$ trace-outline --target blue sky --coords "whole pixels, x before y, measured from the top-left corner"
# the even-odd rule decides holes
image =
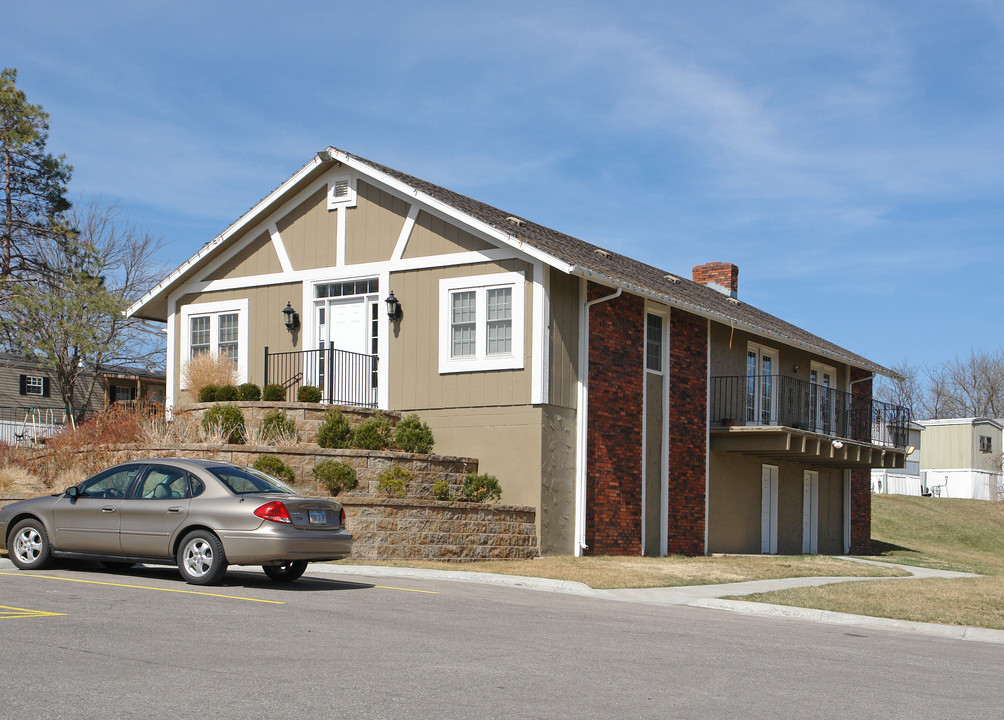
[[[72,197],[116,202],[135,224],[166,242],[159,261],[172,270],[329,143],[571,234],[682,275],[706,260],[738,264],[740,298],[885,365],[938,363],[976,347],[997,350],[1004,226],[1004,4],[978,0],[889,2],[425,2],[289,3],[37,2],[8,5],[0,64],[19,69],[19,86],[52,115],[49,148],[74,164]]]

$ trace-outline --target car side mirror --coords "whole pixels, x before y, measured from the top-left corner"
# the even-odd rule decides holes
[[[78,486],[71,486],[65,491],[65,495],[72,500],[76,499],[80,496],[80,492]]]

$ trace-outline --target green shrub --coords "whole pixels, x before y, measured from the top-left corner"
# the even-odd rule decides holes
[[[329,408],[319,428],[317,442],[320,447],[329,448],[342,448],[349,447],[352,434],[351,428],[348,421],[338,408]]]
[[[381,473],[378,477],[377,490],[389,496],[394,496],[402,498],[407,496],[408,485],[412,477],[411,473],[406,469],[400,466],[396,466]]]
[[[430,453],[433,447],[434,441],[432,432],[427,424],[416,415],[412,414],[405,417],[397,425],[394,432],[394,445],[406,452],[415,453]]]
[[[442,479],[436,479],[433,484],[433,495],[436,500],[445,501],[451,501],[454,499],[448,482]]]
[[[238,400],[238,388],[233,385],[225,385],[217,388],[215,401],[231,402]]]
[[[261,389],[256,384],[250,383],[246,383],[238,386],[238,400],[245,401],[257,401],[261,399]]]
[[[262,455],[253,464],[254,469],[291,484],[295,482],[295,471],[285,463],[278,457],[274,455]]]
[[[340,492],[354,489],[358,486],[358,482],[356,470],[347,464],[332,460],[323,460],[315,465],[313,469],[313,475],[329,492],[333,496],[337,496]]]
[[[499,501],[502,491],[499,482],[494,475],[469,473],[463,478],[461,489],[462,499],[472,502],[480,502]]]
[[[353,429],[350,443],[351,447],[372,450],[378,450],[388,447],[391,443],[392,429],[386,417],[382,415],[376,415],[360,423]]]
[[[218,434],[231,444],[240,444],[244,442],[244,416],[241,410],[232,404],[218,404],[206,410],[202,419],[202,428],[210,435]]]
[[[282,385],[274,384],[270,384],[265,386],[262,392],[262,398],[264,401],[277,402],[285,401],[286,397],[286,390]]]
[[[319,388],[312,386],[301,386],[297,391],[297,401],[307,403],[319,403],[321,400],[322,394]]]
[[[197,398],[198,402],[215,402],[217,399],[217,393],[219,389],[219,386],[211,384],[203,387],[199,390]]]
[[[297,433],[294,420],[285,414],[285,409],[275,408],[266,413],[262,420],[258,435],[259,440],[266,443],[270,443],[285,440],[297,441]]]

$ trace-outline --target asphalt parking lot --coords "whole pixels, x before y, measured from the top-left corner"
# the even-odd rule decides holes
[[[413,714],[441,718],[544,717],[845,717],[849,715],[924,718],[998,713],[1003,649],[997,645],[752,617],[688,607],[658,607],[504,587],[392,577],[332,576],[314,571],[290,586],[276,586],[254,568],[232,568],[222,586],[202,588],[185,584],[173,568],[138,568],[114,574],[88,564],[67,564],[27,574],[0,560],[0,632],[4,680],[0,718],[201,717],[238,718],[313,717],[393,718]]]

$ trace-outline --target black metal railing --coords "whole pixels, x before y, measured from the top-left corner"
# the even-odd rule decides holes
[[[709,420],[712,427],[743,426],[784,426],[837,437],[896,447],[908,447],[910,411],[906,408],[878,401],[862,394],[849,393],[818,384],[780,375],[728,376],[710,378]]]
[[[328,347],[311,350],[270,353],[268,346],[264,348],[264,385],[277,384],[286,388],[287,401],[295,401],[298,389],[303,386],[313,386],[321,389],[323,403],[372,408],[377,408],[377,356],[335,349],[332,342]]]

